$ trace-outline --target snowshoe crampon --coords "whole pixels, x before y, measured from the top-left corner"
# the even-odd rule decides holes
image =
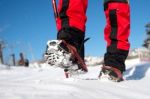
[[[99,79],[107,79],[115,82],[119,82],[123,81],[122,73],[120,72],[121,71],[113,67],[107,66],[103,66],[101,72],[100,70]]]
[[[72,70],[77,70],[79,66],[80,67],[81,67],[82,70],[86,72],[88,71],[86,64],[84,62],[78,53],[75,47],[67,43],[65,42],[67,41],[61,40],[49,40],[47,43],[47,48],[46,52],[44,56],[47,63],[51,65],[57,66],[65,69]]]

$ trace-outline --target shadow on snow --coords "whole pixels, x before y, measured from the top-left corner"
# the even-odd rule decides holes
[[[126,80],[139,80],[145,77],[145,76],[147,72],[150,67],[150,63],[144,63],[146,64],[137,65],[126,70],[126,72],[124,74]]]

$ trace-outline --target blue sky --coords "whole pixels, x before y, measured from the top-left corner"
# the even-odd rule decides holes
[[[48,2],[52,0],[0,0],[0,39],[4,39],[7,44],[5,48],[4,49],[4,56],[6,61],[10,58],[10,54],[15,53],[16,55],[17,60],[20,52],[24,52],[25,56],[31,60],[41,59],[43,54],[45,50],[47,40],[56,39],[56,35],[57,31],[56,30],[55,23],[52,6],[50,2]],[[105,49],[106,44],[104,40],[103,34],[103,30],[105,25],[105,18],[103,10],[103,0],[89,0],[89,3],[87,13],[88,20],[87,22],[87,26],[86,37],[90,37],[91,38],[86,44],[86,55],[98,56],[102,56],[105,52],[106,48]],[[135,48],[139,48],[143,44],[143,40],[146,39],[145,27],[144,27],[149,21],[150,23],[150,16],[149,9],[150,11],[149,3],[150,5],[150,0],[130,0],[131,12],[131,33],[130,37],[131,49]]]

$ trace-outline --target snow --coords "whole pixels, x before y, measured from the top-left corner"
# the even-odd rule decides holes
[[[150,99],[150,62],[141,62],[137,59],[134,59],[126,61],[127,69],[128,70],[124,73],[124,77],[125,81],[118,83],[109,81],[101,80],[96,80],[98,75],[101,68],[101,66],[90,66],[88,67],[89,71],[88,73],[79,75],[76,75],[71,78],[67,79],[65,78],[63,70],[60,68],[53,67],[49,66],[46,64],[30,64],[30,67],[18,67],[12,66],[8,67],[4,65],[0,65],[0,99],[99,99],[103,98],[108,99]],[[84,80],[87,78],[94,79],[92,80]]]

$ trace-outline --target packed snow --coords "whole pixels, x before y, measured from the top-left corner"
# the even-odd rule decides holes
[[[103,99],[101,98],[110,99],[150,99],[150,62],[140,62],[139,59],[131,59],[133,60],[128,60],[126,61],[127,69],[125,73],[124,72],[124,77],[125,81],[117,83],[118,82],[113,82],[106,80],[97,80],[97,77],[101,68],[101,65],[93,66],[88,66],[89,72],[85,74],[78,75],[74,75],[73,77],[67,79],[64,75],[63,69],[55,67],[50,66],[46,64],[32,64],[31,63],[29,67],[24,67],[10,66],[0,65],[0,99]],[[90,80],[85,80],[89,78]]]

